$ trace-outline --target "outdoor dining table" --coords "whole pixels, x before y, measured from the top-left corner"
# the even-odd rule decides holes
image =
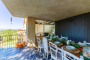
[[[60,48],[63,47],[63,49],[71,53],[80,58],[80,53],[82,53],[82,49],[80,49],[76,48],[76,51],[73,51],[66,48],[67,45],[62,43],[58,43],[60,44],[56,44],[58,48],[58,49],[62,49]],[[56,40],[51,40],[47,39],[49,44],[50,41],[51,42],[54,43],[55,41]],[[43,37],[37,37],[41,39],[39,40],[43,40]],[[48,43],[48,47],[49,45]],[[84,60],[86,60],[85,58]]]
[[[80,58],[80,54],[79,53],[83,51],[77,48],[74,50],[70,50],[65,47],[68,46],[61,43],[58,44],[56,44],[58,48],[58,50],[61,49],[62,46],[64,50],[69,52]],[[50,42],[54,43],[56,41],[52,40],[48,40],[48,44]],[[85,60],[85,59],[84,58],[84,60]]]

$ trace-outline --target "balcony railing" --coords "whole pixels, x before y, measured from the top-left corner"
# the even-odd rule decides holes
[[[20,41],[24,41],[25,39],[25,35],[2,35],[4,36],[0,36],[0,48],[1,48],[14,47],[15,47],[17,42]]]

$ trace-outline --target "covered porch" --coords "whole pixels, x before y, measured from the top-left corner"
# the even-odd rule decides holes
[[[70,1],[66,0],[62,0],[64,1],[58,0],[36,0],[38,1],[32,0],[21,0],[23,1],[17,0],[2,0],[2,1],[11,14],[15,17],[25,18],[26,22],[26,37],[27,37],[26,41],[26,45],[27,47],[25,48],[29,47],[29,49],[32,49],[32,47],[37,48],[43,50],[44,50],[46,54],[47,52],[47,60],[48,58],[49,60],[48,55],[49,52],[47,51],[50,49],[46,47],[49,47],[53,50],[52,45],[53,46],[55,46],[53,47],[57,49],[55,50],[54,51],[57,53],[59,53],[59,49],[61,52],[60,52],[62,56],[62,57],[59,58],[62,60],[76,60],[74,59],[79,60],[86,60],[90,59],[90,50],[89,52],[90,46],[90,39],[89,35],[90,36],[89,32],[90,28],[89,25],[90,27],[90,20],[89,22],[90,16],[89,18],[90,14],[90,1],[82,0],[68,0]],[[51,22],[55,22],[55,34],[53,34],[52,30],[50,33],[49,31],[47,35],[44,34],[46,29],[48,30],[48,28],[45,29],[44,27],[45,25],[43,22],[42,26],[43,26],[42,30],[42,34],[40,33],[42,35],[38,36],[36,35],[36,31],[37,32],[41,30],[38,26],[38,30],[35,29],[37,29],[35,24],[36,24],[36,20],[47,21]],[[52,53],[50,53],[51,55],[50,55],[52,59],[57,60],[58,60],[57,56],[53,56],[56,58],[53,58]],[[66,50],[64,48],[64,47],[68,49],[69,48],[71,48],[72,49]],[[37,50],[39,51],[40,54],[42,51]],[[84,53],[83,51],[87,52],[89,53]],[[58,43],[60,43],[59,47],[58,44]],[[43,47],[41,45],[42,43]],[[35,48],[34,50],[36,51]],[[64,52],[65,54],[62,53]],[[42,55],[45,56],[46,56],[46,55]],[[86,51],[85,49],[86,47]],[[41,53],[43,54],[45,53],[43,53]],[[36,60],[38,60],[37,58]],[[44,45],[45,44],[47,45]],[[70,50],[72,51],[69,51]],[[50,51],[51,52],[53,51]],[[77,53],[74,53],[75,52]],[[87,55],[84,55],[85,54]]]

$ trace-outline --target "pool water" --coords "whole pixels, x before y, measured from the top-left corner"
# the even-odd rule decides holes
[[[42,48],[42,52],[39,52],[37,48],[33,47],[30,48],[26,47],[17,48],[13,47],[14,48],[6,48],[0,49],[0,60],[47,60],[47,57],[46,57],[44,52]],[[50,60],[50,54],[48,59],[49,60]]]

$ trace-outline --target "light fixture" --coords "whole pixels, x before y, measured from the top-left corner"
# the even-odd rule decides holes
[[[11,18],[11,21],[10,21],[12,25],[12,16]]]

